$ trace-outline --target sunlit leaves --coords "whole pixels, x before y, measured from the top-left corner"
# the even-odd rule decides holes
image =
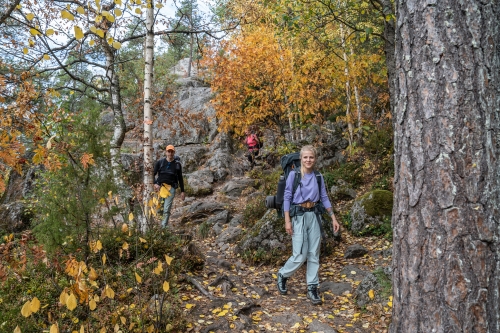
[[[135,11],[136,14],[141,15],[142,13],[141,9],[140,8],[136,8]]]
[[[30,301],[26,301],[21,310],[21,314],[25,317],[29,317],[30,315],[39,311],[40,307],[40,302],[37,297],[35,297]]]
[[[115,40],[112,44],[113,48],[117,49],[117,50],[121,48],[121,43],[116,41]]]
[[[73,21],[74,19],[74,18],[73,14],[72,14],[66,10],[62,10],[61,12],[61,16],[64,20],[65,19]]]
[[[29,13],[26,15],[26,19],[29,21],[30,21],[34,18],[34,14],[33,13]]]
[[[171,194],[170,195],[171,186],[167,184],[163,184],[160,190],[160,197],[165,198],[169,197]]]
[[[77,301],[75,296],[72,292],[67,299],[66,301],[66,305],[69,310],[72,311],[77,307]]]
[[[24,47],[26,48],[23,48],[23,52],[24,54],[28,54],[29,51],[28,48]]]
[[[136,271],[135,274],[135,278],[138,284],[139,282],[139,284],[142,283],[142,278]]]
[[[160,3],[158,3],[154,6],[159,9],[163,7],[165,7]]]
[[[122,1],[120,0],[114,0],[114,3],[118,5],[122,5]]]
[[[173,260],[173,258],[166,255],[165,254],[165,258],[167,265],[170,265],[172,260]]]
[[[84,36],[84,34],[82,30],[79,26],[74,26],[74,30],[75,38],[78,40],[82,39]]]
[[[122,11],[118,8],[116,8],[115,10],[114,8],[114,13],[116,17],[118,17],[122,15]]]
[[[153,270],[154,274],[158,275],[162,273],[160,272],[163,272],[162,262],[160,261],[159,261],[156,268]]]
[[[50,36],[54,34],[54,29],[50,28],[48,29],[47,29],[45,34],[48,36]]]
[[[16,326],[16,327],[13,332],[14,333],[22,333],[21,328],[20,330],[19,326]]]
[[[85,9],[81,6],[79,6],[76,11],[80,14],[84,15],[85,13]]]
[[[52,324],[54,325],[51,325],[49,333],[59,333],[58,325],[56,324]]]
[[[114,299],[115,295],[115,293],[113,289],[107,285],[105,287],[105,294],[108,298],[113,299]]]
[[[169,282],[165,281],[163,283],[163,290],[164,292],[168,292],[170,288]]]
[[[35,28],[31,28],[30,30],[30,34],[34,36],[40,35],[41,34],[39,30]]]
[[[368,293],[369,298],[372,299],[375,297],[374,290],[370,289]]]

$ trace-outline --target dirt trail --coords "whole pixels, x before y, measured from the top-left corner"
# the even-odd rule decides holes
[[[385,240],[373,237],[354,238],[344,231],[342,241],[329,256],[321,256],[320,280],[322,285],[329,282],[351,284],[352,290],[336,295],[328,291],[321,293],[323,305],[313,306],[306,297],[305,264],[288,282],[289,295],[281,296],[276,289],[276,275],[279,268],[287,259],[290,253],[284,253],[276,266],[245,264],[234,250],[235,245],[218,247],[213,236],[202,240],[195,231],[197,226],[182,225],[174,219],[171,224],[174,231],[190,229],[195,243],[206,257],[205,268],[191,276],[186,276],[182,285],[180,295],[184,309],[189,320],[189,332],[343,332],[355,333],[387,332],[391,308],[386,304],[371,304],[361,309],[357,307],[353,292],[362,279],[359,273],[363,271],[371,271],[377,266],[390,263],[390,258],[375,259],[370,256],[374,251],[385,249],[389,246]],[[370,251],[369,255],[356,259],[344,259],[344,252],[347,247],[356,243],[361,244]],[[216,188],[214,194],[200,200],[205,201],[215,201],[221,198]],[[242,202],[233,201],[232,205],[242,208]]]

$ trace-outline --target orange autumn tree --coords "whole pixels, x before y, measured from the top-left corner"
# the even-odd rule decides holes
[[[311,122],[318,118],[322,110],[330,107],[334,102],[330,94],[331,86],[332,69],[320,64],[326,62],[323,54],[317,50],[312,49],[294,53],[294,40],[276,36],[272,28],[265,25],[259,25],[244,30],[229,41],[224,41],[219,52],[214,51],[206,60],[209,69],[207,75],[210,80],[215,95],[213,103],[223,131],[233,130],[240,134],[248,125],[256,123],[283,131],[287,124],[292,128],[296,123]]]

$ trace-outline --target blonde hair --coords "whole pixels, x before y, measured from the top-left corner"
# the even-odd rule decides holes
[[[302,157],[304,152],[312,152],[315,158],[317,157],[317,152],[314,146],[310,145],[305,145],[307,146],[303,146],[300,151],[301,167],[300,166],[301,177],[303,178],[305,174],[305,169],[303,165],[302,164]]]

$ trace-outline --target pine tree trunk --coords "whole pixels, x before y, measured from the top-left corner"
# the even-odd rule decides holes
[[[143,199],[144,209],[144,219],[141,224],[140,229],[145,232],[147,226],[146,221],[148,221],[150,216],[150,207],[148,203],[151,197],[151,193],[153,192],[153,176],[152,131],[152,124],[153,120],[151,102],[153,79],[154,49],[154,5],[153,0],[148,0],[148,7],[146,13],[146,22],[145,61],[144,97],[144,140],[143,144],[144,150],[144,171],[143,175],[144,189]]]
[[[390,333],[436,333],[477,332],[500,333],[500,153],[500,57],[500,9],[498,1],[450,1],[411,1],[397,1],[396,54],[396,69],[399,79],[394,118],[395,148],[394,205],[392,222],[394,231],[393,268],[393,316]]]

